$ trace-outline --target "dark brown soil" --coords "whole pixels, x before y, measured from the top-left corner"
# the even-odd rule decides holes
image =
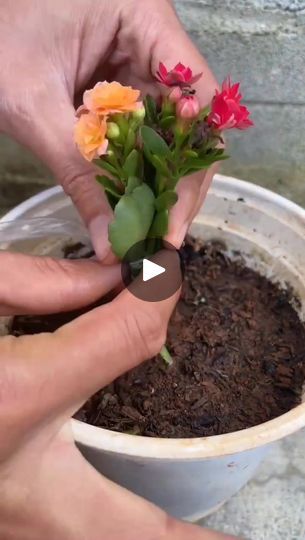
[[[171,437],[199,437],[226,433],[250,427],[279,416],[300,403],[302,388],[305,377],[305,329],[289,302],[289,294],[245,266],[241,261],[231,262],[224,253],[224,247],[218,244],[198,245],[191,239],[183,250],[186,267],[186,275],[182,296],[169,328],[168,343],[174,362],[169,368],[160,357],[150,360],[121,377],[92,397],[75,416],[86,422],[113,430],[148,436]],[[58,316],[30,317],[15,317],[11,331],[16,335],[46,331],[52,331],[72,318],[71,314]]]

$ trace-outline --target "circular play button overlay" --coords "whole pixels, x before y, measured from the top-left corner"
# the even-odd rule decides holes
[[[155,238],[139,242],[132,246],[126,254],[122,262],[122,279],[125,285],[132,294],[143,301],[156,302],[164,300],[171,297],[181,286],[184,272],[182,260],[178,250],[170,244],[159,238]]]

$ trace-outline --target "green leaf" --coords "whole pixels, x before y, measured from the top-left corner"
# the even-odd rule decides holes
[[[168,348],[164,345],[161,350],[159,354],[161,354],[160,355],[168,366],[171,366],[173,363],[173,359],[170,353],[169,352]]]
[[[153,124],[156,122],[157,118],[157,109],[155,100],[149,95],[148,94],[144,100],[144,104],[146,113],[146,120]]]
[[[143,227],[146,231],[144,238],[145,238],[148,231],[151,225],[154,213],[155,203],[155,197],[152,191],[147,184],[143,184],[138,187],[133,191],[132,195],[134,199],[137,203],[142,219],[142,223]]]
[[[170,150],[167,144],[161,136],[153,129],[147,126],[142,126],[140,130],[141,135],[144,147],[144,149],[149,155],[154,154],[162,158],[167,158],[172,161],[172,155]]]
[[[124,156],[128,156],[133,149],[134,149],[136,141],[136,136],[134,130],[131,128],[129,128],[126,140],[124,147]]]
[[[210,167],[214,163],[223,160],[227,159],[229,156],[223,154],[221,155],[216,155],[206,156],[205,158],[197,159],[190,159],[185,162],[181,167],[178,174],[182,177],[197,171],[205,169]]]
[[[172,191],[167,191],[163,193],[156,199],[155,204],[155,206],[157,211],[167,210],[174,206],[178,200],[178,196],[176,192]]]
[[[102,169],[107,171],[112,174],[115,178],[120,179],[120,177],[115,167],[111,164],[106,161],[105,158],[104,159],[100,159],[94,160],[94,163],[99,167]]]
[[[168,224],[169,220],[168,216],[168,212],[167,210],[163,210],[159,212],[158,212],[155,217],[149,232],[149,236],[153,238],[162,238],[167,234],[168,230]]]
[[[113,196],[118,199],[120,198],[122,194],[119,190],[117,186],[115,185],[114,181],[107,177],[108,176],[101,175],[97,175],[96,178],[99,184],[103,185],[104,190],[108,192]]]
[[[160,120],[160,125],[162,129],[168,129],[172,126],[173,126],[176,120],[176,117],[174,116],[168,116]]]
[[[123,171],[126,173],[127,177],[134,176],[136,176],[138,171],[139,161],[139,154],[137,150],[133,149],[129,154],[127,157],[123,166]]]
[[[189,149],[184,152],[184,156],[190,158],[198,158],[198,153],[196,151]]]
[[[122,259],[133,245],[145,239],[151,226],[154,214],[154,203],[155,199],[152,191],[145,183],[134,189],[133,193],[123,195],[117,204],[114,211],[114,220],[109,227],[109,238],[114,252],[120,260]]]
[[[142,182],[138,177],[134,176],[130,176],[128,179],[127,186],[125,192],[126,194],[130,194],[134,191],[136,187],[140,186],[142,183]]]
[[[151,155],[150,160],[153,165],[154,165],[155,169],[163,175],[167,176],[165,177],[171,176],[171,174],[166,164],[159,156],[155,155]]]

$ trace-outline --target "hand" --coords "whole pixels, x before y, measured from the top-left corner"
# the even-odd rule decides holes
[[[159,61],[164,62],[170,69],[179,61],[191,66],[195,73],[203,72],[202,80],[196,86],[202,107],[209,102],[217,86],[215,79],[204,60],[185,33],[175,13],[171,0],[45,0],[41,3],[34,0],[20,0],[16,2],[0,0],[1,67],[0,76],[1,101],[0,106],[0,128],[34,151],[52,170],[57,179],[72,198],[89,229],[98,257],[103,259],[109,251],[107,226],[112,216],[111,211],[100,187],[96,184],[94,167],[81,158],[73,142],[74,98],[98,80],[114,79],[141,89],[143,93],[155,93],[157,88],[154,78]],[[194,216],[198,211],[212,178],[213,170],[181,181],[179,187],[179,201],[172,211],[168,240],[179,247]]]
[[[136,299],[126,290],[111,303],[90,312],[52,334],[42,334],[17,338],[9,336],[0,339],[0,539],[8,540],[137,540],[219,540],[229,538],[172,519],[158,508],[121,488],[99,474],[88,464],[75,447],[67,420],[89,396],[125,371],[158,352],[165,340],[165,328],[177,297],[161,302],[148,304]],[[97,299],[113,287],[119,276],[119,267],[103,267],[93,261],[57,261],[47,258],[31,258],[26,256],[0,253],[0,312],[7,314],[44,312],[81,307]]]

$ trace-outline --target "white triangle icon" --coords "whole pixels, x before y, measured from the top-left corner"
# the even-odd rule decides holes
[[[147,259],[143,259],[143,281],[145,282],[165,272],[165,268],[155,263],[154,263]]]

